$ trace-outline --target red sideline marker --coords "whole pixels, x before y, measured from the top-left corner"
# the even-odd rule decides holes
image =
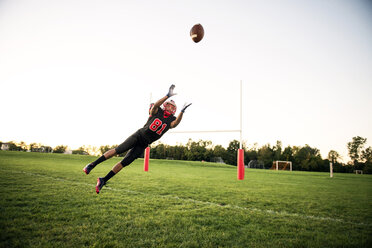
[[[151,147],[147,147],[145,150],[144,161],[144,171],[148,171],[149,164],[150,148]]]
[[[237,179],[240,180],[244,180],[244,168],[245,170],[244,165],[244,149],[240,149],[238,150],[237,173]]]

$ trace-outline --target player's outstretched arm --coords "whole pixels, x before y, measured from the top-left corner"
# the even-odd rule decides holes
[[[150,115],[153,115],[157,113],[159,107],[169,98],[177,94],[178,93],[174,93],[174,90],[175,86],[173,83],[170,87],[168,92],[167,95],[160,99],[156,102],[155,103],[150,111]]]
[[[181,122],[183,115],[183,114],[187,108],[192,104],[190,103],[191,104],[187,104],[185,103],[181,111],[177,117],[175,121],[171,122],[170,128],[174,128]]]

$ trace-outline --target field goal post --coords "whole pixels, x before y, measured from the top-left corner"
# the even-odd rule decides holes
[[[245,168],[244,163],[244,150],[242,147],[242,79],[240,82],[240,130],[226,130],[204,131],[172,131],[169,133],[203,133],[210,132],[208,133],[219,132],[239,132],[240,134],[240,142],[237,157],[237,179],[240,180],[244,180],[244,172]],[[148,172],[149,164],[150,150],[150,146],[149,146],[145,149],[144,156],[144,171]],[[150,110],[153,104],[152,101],[152,93],[150,93]]]
[[[289,165],[289,171],[292,171],[292,162],[290,161],[273,161],[273,164],[271,169],[273,169],[277,171],[280,169],[281,170],[286,170],[288,167]]]

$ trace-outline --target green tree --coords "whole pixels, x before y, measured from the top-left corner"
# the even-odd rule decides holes
[[[225,156],[226,157],[222,159],[228,164],[237,166],[237,154],[240,146],[240,142],[238,140],[234,140],[230,142],[226,150],[227,151]]]
[[[172,146],[166,145],[164,148],[164,153],[163,151],[165,157],[164,158],[168,157],[172,158],[176,160],[187,160],[187,156],[186,155],[187,151],[186,147],[185,147],[181,145]],[[151,154],[150,157],[152,156]]]
[[[23,149],[15,143],[16,142],[11,141],[7,143],[9,143],[9,150],[12,151],[20,151]]]
[[[112,147],[113,146],[106,145],[105,146],[101,146],[100,145],[99,150],[102,156],[105,152],[106,152],[110,150]]]
[[[328,157],[329,161],[333,163],[334,164],[338,162],[338,159],[342,158],[341,157],[337,151],[331,150],[330,150],[328,154]]]
[[[185,146],[181,145],[177,145],[175,148],[175,154],[176,152],[175,159],[180,160],[186,160],[187,158],[186,154],[187,148]]]
[[[292,161],[292,162],[294,161],[293,156],[293,151],[292,147],[288,146],[283,150],[282,155],[282,159],[286,161]]]
[[[18,145],[19,146],[21,151],[27,151],[28,150],[28,146],[25,142],[21,141]]]
[[[361,158],[366,162],[372,162],[372,148],[370,145],[369,147],[362,151],[362,153]]]
[[[165,159],[166,157],[166,145],[160,142],[150,151],[151,155],[149,155],[153,158],[158,159]]]
[[[370,146],[363,151],[362,152],[362,159],[365,161],[364,165],[363,172],[367,174],[372,174],[372,147]]]
[[[86,147],[85,146],[81,146],[83,147],[79,147],[77,150],[73,150],[72,153],[73,154],[88,155],[90,154],[86,151]]]
[[[69,147],[62,145],[58,145],[60,146],[56,146],[53,150],[53,153],[64,153],[67,149]]]
[[[257,150],[253,148],[254,149],[250,149],[246,151],[245,156],[245,160],[246,158],[248,163],[251,160],[257,160],[258,158],[258,152]]]
[[[271,148],[270,144],[267,144],[258,149],[258,160],[259,160],[263,161],[265,168],[271,168],[273,163],[274,159],[275,152],[274,152],[273,148]]]
[[[281,141],[277,141],[276,145],[272,147],[274,154],[274,160],[282,160],[282,143]]]
[[[226,163],[225,159],[227,154],[227,153],[226,149],[222,146],[220,145],[215,145],[213,149],[213,153],[212,157],[215,158],[219,157],[223,159],[222,160]]]
[[[353,166],[356,168],[354,169],[361,169],[359,164],[362,153],[363,148],[366,143],[367,139],[359,136],[357,136],[352,138],[352,141],[347,143],[348,153],[350,158],[351,158]]]
[[[83,146],[85,151],[90,155],[92,155],[96,156],[100,155],[100,149],[98,147],[90,145],[86,146]]]
[[[313,148],[306,144],[305,146],[300,148],[296,148],[296,152],[294,153],[294,157],[295,169],[310,171],[320,171],[324,170],[322,165],[323,165],[319,150],[317,148]]]
[[[33,152],[35,149],[40,147],[40,145],[36,143],[31,143],[29,146],[30,150]]]
[[[258,155],[257,150],[257,143],[256,143],[252,146],[254,147],[249,148],[245,148],[244,156],[245,164],[247,164],[252,160],[257,160]]]
[[[211,146],[211,142],[209,141],[205,141],[199,140],[198,142],[192,141],[190,138],[187,144],[187,159],[193,161],[200,161],[205,160],[205,155],[207,151],[207,146]]]

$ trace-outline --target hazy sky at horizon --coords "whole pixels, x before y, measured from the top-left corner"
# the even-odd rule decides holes
[[[303,146],[307,144],[320,150],[324,159],[332,148],[338,152],[348,161],[346,144],[355,136],[367,138],[367,147],[372,144],[372,3],[366,0],[262,1],[100,1],[0,0],[0,94],[2,102],[0,125],[0,141],[12,141],[38,142],[53,146],[64,144],[75,149],[83,145],[119,144],[145,123],[151,94],[154,101],[165,95],[173,82],[178,94],[174,98],[180,110],[184,102],[193,102],[176,131],[203,130],[239,130],[239,99],[240,79],[243,83],[243,140],[250,146],[256,142],[259,146],[269,143],[273,146],[278,139],[286,146]],[[193,134],[167,134],[160,140],[167,144],[186,143],[188,138],[208,140],[226,147],[232,139],[239,139],[239,133]],[[205,27],[205,37],[200,43],[194,44],[189,37],[190,28],[199,22]]]

